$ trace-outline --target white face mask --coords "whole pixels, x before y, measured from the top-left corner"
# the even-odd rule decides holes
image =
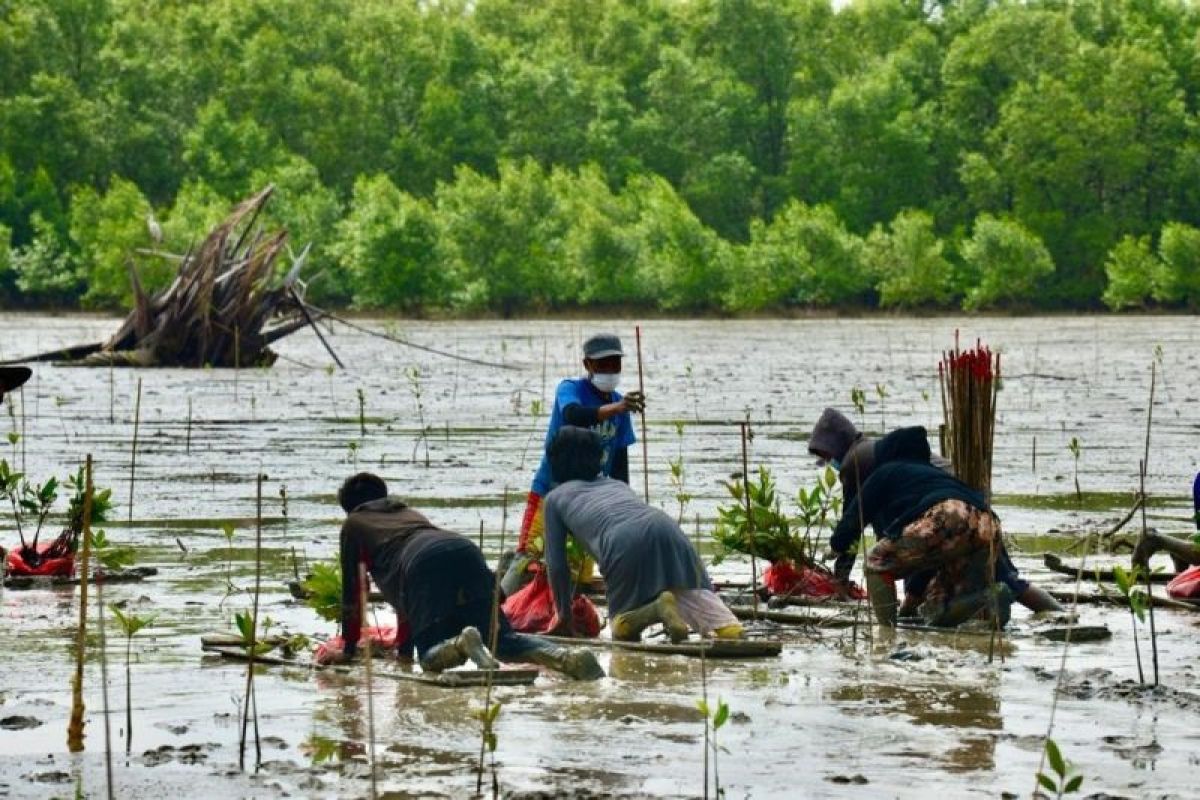
[[[590,380],[599,392],[610,393],[616,390],[620,381],[620,373],[595,373],[590,376]]]

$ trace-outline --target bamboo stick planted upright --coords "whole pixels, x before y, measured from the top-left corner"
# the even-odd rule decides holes
[[[938,367],[944,418],[943,455],[951,461],[956,477],[990,498],[996,402],[1001,376],[1000,353],[994,353],[977,339],[975,349],[963,351],[958,347],[957,336],[954,351],[944,352]]]

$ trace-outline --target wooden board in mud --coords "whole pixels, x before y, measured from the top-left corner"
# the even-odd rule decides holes
[[[775,640],[751,639],[728,639],[694,640],[676,644],[668,642],[630,642],[607,639],[542,636],[551,641],[567,645],[594,647],[604,647],[639,652],[684,655],[694,657],[737,659],[764,658],[778,656],[782,650],[782,642]]]
[[[796,612],[772,610],[761,605],[757,612],[751,606],[729,606],[731,612],[740,620],[751,620],[760,619],[782,624],[828,628],[839,628],[852,627],[854,623],[854,605],[845,605],[836,608],[836,613]],[[859,625],[866,625],[865,613],[859,620]]]
[[[79,576],[6,576],[3,586],[8,589],[26,589],[69,586],[77,586],[80,582]],[[130,569],[111,572],[105,574],[100,578],[105,585],[139,582],[158,573],[157,568],[149,567],[136,567]],[[97,576],[93,574],[88,581],[90,585],[95,585],[97,581]]]
[[[447,688],[476,687],[487,685],[489,672],[481,670],[458,670],[440,673],[409,673],[381,667],[373,671],[373,677],[406,682],[411,682]],[[347,665],[323,665],[307,660],[291,660],[267,654],[253,656],[253,660],[257,663],[269,666],[286,666],[347,674],[353,674],[355,670]],[[531,685],[539,674],[536,669],[514,669],[505,668],[490,672],[492,686]],[[208,645],[202,647],[203,651],[236,661],[249,661],[252,657],[241,647]]]
[[[1076,626],[1058,625],[1031,629],[1004,629],[1000,635],[1005,638],[1025,638],[1030,636],[1043,638],[1053,641],[1067,641],[1069,636],[1070,643],[1081,643],[1107,640],[1113,636],[1108,626]],[[965,628],[952,628],[931,626],[917,623],[900,621],[896,627],[901,630],[946,635],[988,637],[992,635],[992,631],[984,628],[971,627]]]
[[[1076,577],[1080,570],[1078,565],[1072,565],[1065,563],[1061,557],[1052,553],[1045,553],[1043,557],[1044,566],[1052,571]],[[1082,579],[1097,582],[1115,582],[1115,576],[1112,568],[1094,567],[1085,567],[1082,571]],[[1168,583],[1175,577],[1175,573],[1167,573],[1159,572],[1150,574],[1151,583]]]

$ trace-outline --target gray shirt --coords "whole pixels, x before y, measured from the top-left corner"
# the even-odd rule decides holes
[[[562,617],[570,611],[573,577],[566,559],[566,539],[569,534],[593,557],[605,579],[610,617],[652,601],[665,589],[711,588],[711,583],[696,552],[677,523],[664,512],[643,502],[628,485],[612,478],[600,477],[590,481],[569,481],[552,490],[544,500],[544,527],[545,559],[556,608]]]

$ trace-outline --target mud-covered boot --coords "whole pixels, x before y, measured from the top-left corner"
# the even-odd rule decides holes
[[[869,601],[878,622],[882,625],[890,627],[895,627],[898,604],[897,593],[895,582],[873,572],[865,572],[865,580]]]
[[[940,627],[954,627],[973,619],[993,620],[993,590],[995,599],[995,615],[1000,627],[1004,627],[1009,621],[1013,597],[1008,585],[998,584],[992,589],[983,589],[958,596],[945,603],[934,604],[930,603],[923,604],[921,608],[922,614],[929,625]]]
[[[444,641],[429,649],[420,660],[420,665],[423,670],[430,672],[439,672],[452,669],[461,665],[467,660],[467,656],[459,647],[457,642],[458,636]]]
[[[422,668],[428,671],[444,671],[460,666],[469,659],[480,669],[487,670],[497,669],[500,665],[491,655],[483,643],[482,638],[477,628],[467,625],[458,636],[447,640],[430,649],[421,661]]]
[[[592,652],[579,648],[570,648],[547,643],[531,650],[523,656],[524,660],[556,670],[576,680],[594,680],[605,677],[605,673]]]
[[[656,600],[634,609],[622,613],[613,618],[611,622],[612,635],[614,639],[624,641],[638,641],[643,630],[653,624],[659,622],[661,618],[657,598]]]
[[[481,670],[493,670],[499,668],[500,664],[492,655],[484,644],[479,630],[473,626],[466,626],[455,640],[459,649]]]
[[[679,612],[676,597],[669,591],[663,591],[655,602],[658,607],[659,617],[667,632],[670,639],[673,643],[679,643],[684,641],[689,637],[690,628]]]

